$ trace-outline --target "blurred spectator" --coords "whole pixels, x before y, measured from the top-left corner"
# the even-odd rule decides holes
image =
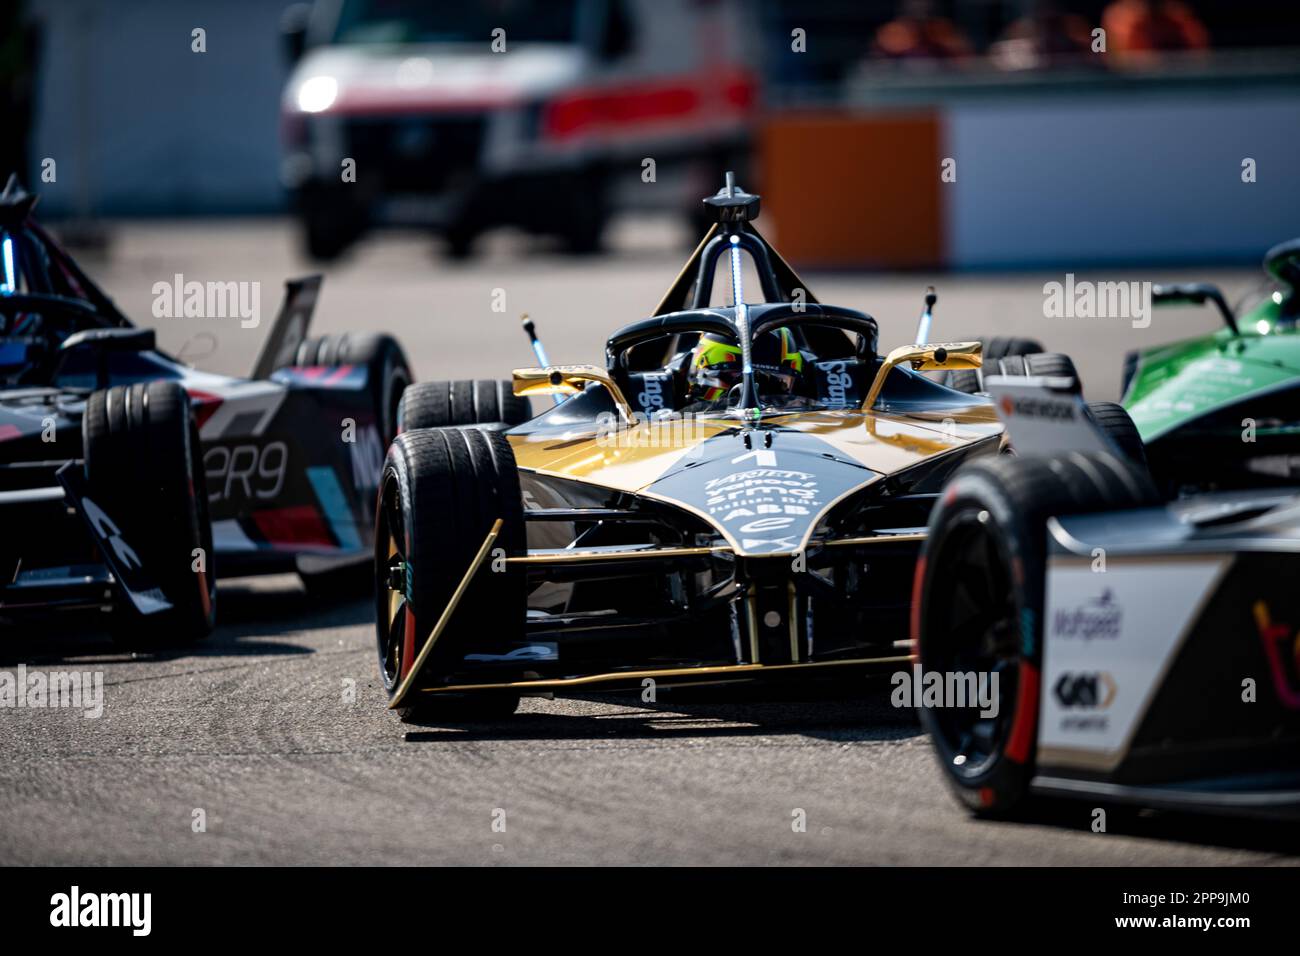
[[[1209,49],[1209,36],[1204,26],[1188,6],[1176,0],[1116,0],[1103,11],[1102,25],[1107,35],[1108,51],[1120,54]]]
[[[1024,15],[1009,24],[998,41],[990,47],[989,54],[997,65],[1004,69],[1031,69],[1066,63],[1073,65],[1102,65],[1091,60],[1091,25],[1080,16],[1063,11],[1055,0],[1031,0],[1026,5]]]
[[[970,44],[951,20],[938,15],[932,0],[905,0],[897,17],[878,29],[873,44],[873,53],[882,58],[903,60],[916,59],[947,59],[968,56],[971,52]]]

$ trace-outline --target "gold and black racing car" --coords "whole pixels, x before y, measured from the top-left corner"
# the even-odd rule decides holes
[[[399,711],[483,715],[514,711],[520,696],[740,680],[898,666],[907,661],[911,582],[929,513],[948,476],[967,458],[999,452],[1004,432],[989,398],[949,389],[923,372],[979,367],[979,343],[913,344],[879,355],[877,322],[867,313],[820,302],[754,226],[760,197],[740,190],[729,175],[726,187],[705,201],[716,221],[652,314],[616,331],[606,342],[606,367],[548,364],[531,322],[526,324],[541,366],[515,370],[512,383],[433,382],[407,388],[382,476],[375,548],[378,657],[391,706]],[[529,419],[528,397],[549,395],[550,408]],[[743,277],[757,275],[762,301],[747,301]]]

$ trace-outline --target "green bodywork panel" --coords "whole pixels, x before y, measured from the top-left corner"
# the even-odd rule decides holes
[[[1242,335],[1235,336],[1226,328],[1213,334],[1140,352],[1137,369],[1122,401],[1145,442],[1149,442],[1214,409],[1291,382],[1300,383],[1300,329],[1276,329],[1279,305],[1271,299],[1267,299],[1238,319]]]

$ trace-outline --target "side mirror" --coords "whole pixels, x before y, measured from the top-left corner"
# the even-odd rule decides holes
[[[110,382],[109,374],[110,356],[115,352],[138,352],[156,349],[155,331],[150,328],[120,327],[106,327],[82,330],[70,335],[61,345],[52,376],[55,380],[65,372],[66,367],[83,368],[93,363],[97,389],[107,387]]]
[[[302,56],[305,50],[308,27],[312,8],[310,3],[301,2],[292,4],[283,11],[280,21],[280,29],[284,54],[290,64],[296,63]]]
[[[618,410],[623,423],[629,425],[635,422],[631,407],[617,384],[607,372],[594,365],[572,365],[515,369],[512,373],[512,391],[517,396],[527,396],[548,394],[571,396],[581,394],[589,381],[598,383],[608,391]]]
[[[71,334],[60,346],[60,351],[66,352],[84,348],[89,348],[110,351],[144,351],[156,349],[156,332],[151,328],[121,327],[106,327],[84,330]]]
[[[1236,317],[1219,288],[1209,283],[1168,284],[1153,284],[1151,291],[1153,305],[1202,305],[1209,301],[1216,306],[1228,327],[1234,334],[1238,334],[1238,327]]]
[[[976,369],[982,366],[982,345],[978,340],[970,342],[922,344],[901,346],[891,351],[882,364],[863,402],[862,410],[867,411],[873,407],[892,369],[906,362],[913,370],[921,372],[947,370]]]

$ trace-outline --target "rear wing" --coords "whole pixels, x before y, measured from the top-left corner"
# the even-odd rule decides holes
[[[322,276],[318,274],[298,279],[286,280],[286,290],[280,311],[273,322],[255,362],[249,377],[253,380],[267,380],[277,368],[292,364],[298,347],[306,337],[322,281]]]
[[[984,379],[985,386],[1006,429],[1011,445],[1019,455],[1041,457],[1074,452],[1107,452],[1123,459],[1124,453],[1095,422],[1078,390],[1076,380],[1070,377],[1037,377],[989,376]]]

